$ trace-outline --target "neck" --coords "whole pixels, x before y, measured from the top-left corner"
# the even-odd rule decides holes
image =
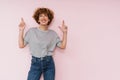
[[[44,31],[48,30],[48,26],[40,25],[39,28]]]

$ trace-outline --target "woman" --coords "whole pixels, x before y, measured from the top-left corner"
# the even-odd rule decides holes
[[[38,24],[38,27],[34,27],[29,29],[26,33],[24,37],[23,38],[24,32],[24,30],[26,25],[22,17],[21,20],[21,21],[19,25],[19,46],[20,48],[24,48],[28,43],[30,50],[32,56],[31,65],[30,69],[28,73],[28,77],[27,80],[39,80],[41,76],[42,73],[44,77],[44,80],[55,80],[55,67],[52,55],[53,55],[53,52],[56,46],[62,49],[64,49],[66,48],[67,38],[67,27],[64,23],[64,21],[62,22],[62,26],[58,28],[61,28],[59,29],[63,32],[63,36],[61,41],[60,39],[56,32],[52,30],[49,29],[49,26],[52,21],[54,17],[54,15],[53,11],[47,8],[39,8],[34,12],[33,17]]]

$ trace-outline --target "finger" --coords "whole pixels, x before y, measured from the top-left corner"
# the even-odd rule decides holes
[[[24,22],[24,20],[25,19],[21,18],[21,21]]]
[[[62,30],[62,29],[59,25],[59,29]]]
[[[64,19],[62,22],[62,26],[66,25],[65,24]]]
[[[68,29],[67,25],[65,28],[66,29]]]

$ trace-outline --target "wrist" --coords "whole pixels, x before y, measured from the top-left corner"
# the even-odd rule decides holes
[[[64,31],[63,34],[67,34],[67,31]]]
[[[19,31],[24,31],[24,29],[19,29]]]

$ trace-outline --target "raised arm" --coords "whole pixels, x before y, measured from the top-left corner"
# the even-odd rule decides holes
[[[19,42],[18,40],[19,44],[19,48],[24,48],[25,47],[24,42],[24,37],[23,39],[24,31],[26,25],[22,17],[21,20],[21,21],[19,25]]]
[[[62,26],[58,28],[60,28],[60,29],[63,33],[62,42],[60,46],[60,48],[65,49],[66,48],[67,40],[67,30],[68,30],[66,25],[65,24],[63,19]]]

